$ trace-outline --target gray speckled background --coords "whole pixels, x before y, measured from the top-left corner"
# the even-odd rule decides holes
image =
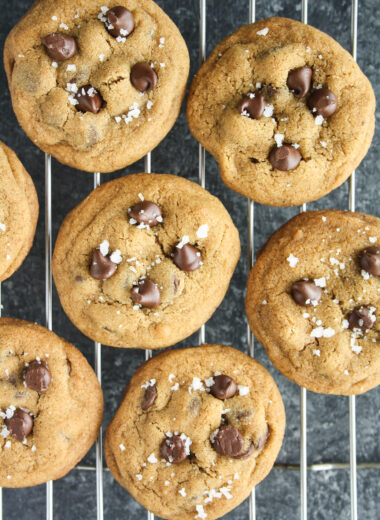
[[[41,207],[41,214],[34,247],[21,269],[2,285],[3,314],[44,323],[44,156],[28,139],[18,125],[11,106],[4,73],[1,69],[0,138],[15,150],[33,177],[38,190]],[[224,342],[246,351],[247,346],[243,299],[247,275],[246,200],[229,190],[220,181],[215,160],[207,155],[207,188],[223,201],[240,231],[243,253],[226,298],[207,326],[206,337],[207,342]],[[308,394],[308,462],[349,461],[348,398]],[[309,472],[308,488],[309,518],[315,520],[325,519],[344,520],[350,517],[349,472],[344,469],[324,472]],[[298,518],[300,511],[298,472],[275,468],[265,481],[257,487],[257,518],[283,520]],[[73,470],[69,475],[54,484],[54,511],[56,520],[70,520],[75,516],[83,520],[96,519],[96,502],[95,473]],[[197,180],[198,170],[198,148],[188,129],[183,112],[171,133],[152,154],[153,171],[173,173]],[[108,424],[115,411],[124,386],[144,357],[144,352],[115,349],[103,347],[103,384],[105,400],[104,427]],[[380,54],[380,18],[377,14],[379,0],[359,0],[358,61],[379,94]],[[65,215],[91,191],[93,183],[92,176],[72,170],[53,161],[53,187],[54,237]],[[380,387],[357,398],[357,436],[358,462],[380,461],[380,438],[379,419]],[[283,464],[299,464],[299,388],[287,380],[271,366],[262,347],[256,345],[256,356],[273,374],[283,395],[287,413],[286,437],[277,462]],[[207,51],[236,28],[248,21],[248,0],[207,0]],[[350,0],[321,0],[310,3],[309,23],[327,32],[348,49],[350,44]],[[380,132],[376,133],[370,152],[357,171],[357,209],[380,216],[379,195],[379,160]],[[199,4],[197,0],[159,0],[159,4],[178,25],[189,46],[192,62],[191,77],[198,67],[198,30]],[[37,520],[45,518],[45,485],[33,489],[17,490],[4,490],[4,520]],[[113,479],[107,471],[104,475],[104,504],[105,518],[138,520],[145,517],[144,511]],[[358,469],[358,510],[360,519],[373,520],[380,518],[380,469]],[[275,229],[296,213],[298,209],[277,209],[256,205],[255,243],[257,249]],[[94,355],[92,342],[75,329],[64,314],[55,293],[53,325],[55,331],[75,344],[93,364]],[[257,0],[257,18],[278,15],[301,19],[301,0]],[[32,0],[1,1],[0,36],[2,43],[8,32],[32,3]],[[348,188],[347,184],[332,194],[313,204],[308,208],[348,208]],[[248,503],[245,502],[226,517],[230,520],[248,519]],[[127,173],[143,171],[142,161],[127,169]],[[94,448],[85,459],[86,464],[94,464]],[[189,346],[197,343],[195,336],[182,343]],[[119,176],[121,172],[102,178],[106,180]]]

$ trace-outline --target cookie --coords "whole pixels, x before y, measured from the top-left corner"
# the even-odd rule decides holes
[[[35,234],[39,210],[37,194],[31,178],[13,151],[0,141],[0,252],[0,281],[7,279],[20,267],[32,246]]]
[[[360,394],[380,384],[380,219],[369,215],[341,211],[327,210],[300,214],[289,221],[268,240],[249,276],[246,300],[246,310],[250,326],[257,339],[262,343],[274,365],[287,377],[301,386],[318,393],[346,395]]]
[[[45,152],[51,154],[61,162],[72,167],[92,172],[109,172],[132,164],[154,148],[168,133],[178,116],[185,91],[189,68],[189,58],[186,45],[176,26],[164,12],[151,0],[120,0],[116,2],[101,0],[72,0],[57,2],[38,0],[10,33],[5,43],[4,60],[14,110],[21,126],[33,142]]]
[[[342,184],[359,164],[369,148],[374,130],[375,97],[371,85],[351,56],[332,38],[313,27],[285,18],[270,18],[241,28],[218,44],[193,80],[187,106],[188,121],[193,135],[218,161],[222,178],[228,187],[257,202],[273,206],[292,206],[318,199]]]
[[[41,326],[20,320],[1,317],[0,322],[0,486],[14,488],[32,486],[63,477],[80,461],[94,443],[102,421],[103,403],[102,391],[95,374],[82,354],[72,345]]]
[[[221,345],[207,345],[197,348],[167,351],[156,356],[141,366],[129,383],[119,408],[106,433],[105,450],[107,464],[116,480],[131,493],[134,498],[157,516],[171,520],[188,520],[196,518],[212,520],[224,515],[243,501],[254,487],[269,473],[280,450],[285,428],[285,412],[281,397],[275,382],[263,366],[245,354],[233,348]]]
[[[63,308],[76,327],[93,340],[110,346],[153,349],[167,347],[189,336],[208,320],[223,299],[240,254],[240,244],[237,230],[221,202],[197,184],[176,176],[160,174],[139,174],[122,177],[99,187],[67,216],[59,232],[53,256],[53,275]]]

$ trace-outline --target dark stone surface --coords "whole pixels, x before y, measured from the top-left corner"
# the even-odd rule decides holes
[[[23,267],[2,286],[4,314],[45,324],[44,217],[44,156],[28,139],[18,125],[12,110],[4,73],[1,69],[0,138],[16,151],[37,185],[41,207],[41,214],[35,244]],[[207,188],[223,201],[240,231],[242,243],[242,257],[225,300],[207,325],[206,338],[207,342],[224,342],[246,351],[247,345],[243,299],[247,275],[246,200],[226,188],[220,180],[215,161],[207,155]],[[308,463],[349,460],[348,398],[322,396],[308,393]],[[350,515],[350,486],[348,470],[309,472],[308,493],[310,519],[347,520]],[[256,490],[257,518],[283,520],[299,518],[299,472],[274,469],[269,476]],[[58,520],[70,520],[75,516],[83,520],[96,519],[96,492],[94,472],[74,471],[54,484],[54,513]],[[152,154],[153,171],[174,173],[197,181],[198,171],[198,146],[190,134],[183,112],[171,133]],[[144,359],[144,352],[120,350],[104,347],[102,356],[105,403],[104,427],[108,424],[115,411],[124,386],[134,371]],[[359,6],[358,61],[379,94],[380,54],[380,19],[376,14],[377,0],[360,0]],[[54,238],[64,216],[89,193],[93,186],[92,176],[72,170],[53,161],[53,184]],[[255,355],[273,374],[283,395],[287,413],[287,427],[285,441],[278,460],[282,464],[299,464],[299,388],[287,380],[272,367],[262,347],[256,344]],[[358,458],[360,462],[380,461],[379,409],[380,393],[377,389],[357,398],[357,419]],[[229,2],[207,0],[207,53],[224,37],[248,20],[248,0]],[[309,22],[327,32],[349,50],[350,44],[350,0],[324,0],[310,3]],[[380,216],[379,195],[379,161],[376,154],[379,149],[380,133],[377,132],[370,151],[357,172],[357,209]],[[9,520],[38,520],[45,517],[45,488],[40,486],[34,489],[4,490],[4,519]],[[159,0],[160,4],[178,25],[190,48],[193,75],[198,67],[198,30],[199,2],[195,0]],[[104,475],[104,504],[105,518],[137,520],[145,516],[143,509],[119,486],[107,471]],[[359,518],[374,520],[380,517],[380,470],[358,469],[358,496]],[[256,205],[255,248],[260,247],[274,230],[296,213],[298,209],[278,209]],[[56,332],[74,343],[93,364],[94,356],[93,344],[73,327],[64,314],[54,292],[53,326]],[[257,4],[256,18],[278,15],[301,19],[301,0],[274,0],[267,2],[260,0]],[[7,33],[31,4],[33,0],[20,0],[11,3],[1,0],[2,12],[0,23],[0,38],[3,43]],[[308,208],[348,208],[348,183],[332,194],[313,204]],[[230,520],[248,519],[248,501],[226,517]],[[143,170],[143,160],[121,173],[139,172]],[[82,463],[94,464],[94,448]],[[182,343],[189,346],[197,344],[197,334]],[[102,178],[104,182],[118,176],[119,172]]]

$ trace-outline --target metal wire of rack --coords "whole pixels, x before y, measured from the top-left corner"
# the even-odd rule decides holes
[[[307,465],[307,394],[305,389],[300,388],[300,465],[284,464],[276,464],[275,468],[300,472],[300,520],[307,520],[308,516],[307,499],[307,471],[324,471],[346,469],[350,469],[351,520],[357,520],[357,470],[361,468],[372,469],[380,469],[380,462],[357,463],[356,450],[356,405],[355,396],[349,396],[349,435],[350,457],[349,463],[323,463]],[[52,272],[51,268],[52,252],[52,169],[51,156],[45,153],[45,322],[48,329],[52,330],[53,326],[52,315]],[[96,466],[77,465],[75,470],[82,471],[96,471],[97,520],[104,520],[103,503],[103,472],[109,470],[103,466],[102,435],[101,429],[96,442]],[[255,257],[255,203],[247,199],[248,249],[248,265],[249,269],[253,266]],[[206,14],[207,0],[199,0],[199,47],[200,65],[206,59]],[[351,54],[356,61],[357,55],[358,0],[351,0]],[[199,144],[199,184],[205,188],[206,178],[206,160],[205,149]],[[46,520],[53,520],[53,483],[49,481],[46,485]],[[95,370],[100,384],[102,371],[101,364],[101,344],[94,342]],[[355,211],[355,171],[349,179],[349,194],[348,207],[350,211]],[[249,520],[256,520],[255,491],[254,488],[249,498]],[[255,340],[247,324],[248,354],[254,357]],[[304,24],[308,22],[308,0],[301,0],[301,19]],[[256,5],[256,0],[248,0],[250,24],[255,21]],[[146,173],[151,173],[151,153],[145,157],[144,165]],[[199,344],[205,343],[205,325],[199,331]],[[93,184],[94,189],[100,185],[100,173],[94,173]],[[3,520],[3,495],[0,487],[0,520]],[[154,515],[147,510],[147,520],[154,520]],[[150,359],[153,351],[149,350],[145,354],[145,359]],[[2,308],[1,301],[1,283],[0,286],[0,317]],[[305,203],[300,211],[306,211]]]

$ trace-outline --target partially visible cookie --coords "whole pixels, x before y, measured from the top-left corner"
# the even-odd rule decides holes
[[[110,172],[135,162],[156,146],[168,133],[178,116],[185,91],[189,68],[189,57],[186,45],[177,27],[155,2],[148,0],[72,0],[56,2],[49,0],[38,0],[30,9],[10,33],[5,43],[4,60],[14,110],[21,126],[33,142],[43,150],[69,166],[91,172]]]
[[[301,386],[318,393],[347,395],[360,394],[380,384],[380,219],[365,214],[331,210],[302,213],[289,221],[268,240],[249,276],[246,300],[246,311],[252,331],[265,348],[272,362],[284,375]]]
[[[269,473],[280,450],[285,428],[285,412],[280,394],[272,377],[259,363],[236,349],[221,345],[206,345],[198,348],[168,351],[158,355],[141,366],[128,385],[120,406],[106,433],[105,452],[107,463],[116,480],[132,494],[143,506],[162,518],[173,520],[188,520],[196,518],[213,520],[227,513],[243,501],[254,487]]]
[[[0,281],[7,279],[20,267],[32,246],[35,234],[39,210],[37,194],[31,178],[13,151],[0,141]]]
[[[81,331],[92,339],[110,346],[133,348],[158,349],[174,344],[195,332],[213,313],[224,297],[240,254],[240,245],[238,232],[222,203],[197,184],[176,176],[161,174],[139,174],[126,176],[105,184],[94,191],[66,217],[59,232],[53,256],[53,275],[62,305],[68,316]]]
[[[308,25],[285,18],[270,18],[240,28],[217,46],[196,75],[191,86],[187,108],[189,124],[193,134],[218,161],[222,178],[228,187],[260,203],[275,206],[291,206],[318,199],[342,184],[363,159],[370,145],[374,130],[375,97],[371,85],[349,53],[328,35]]]
[[[14,488],[32,486],[63,477],[81,460],[94,443],[102,421],[103,403],[102,391],[95,374],[82,354],[70,344],[43,327],[24,321],[1,317],[0,322],[0,486]]]

